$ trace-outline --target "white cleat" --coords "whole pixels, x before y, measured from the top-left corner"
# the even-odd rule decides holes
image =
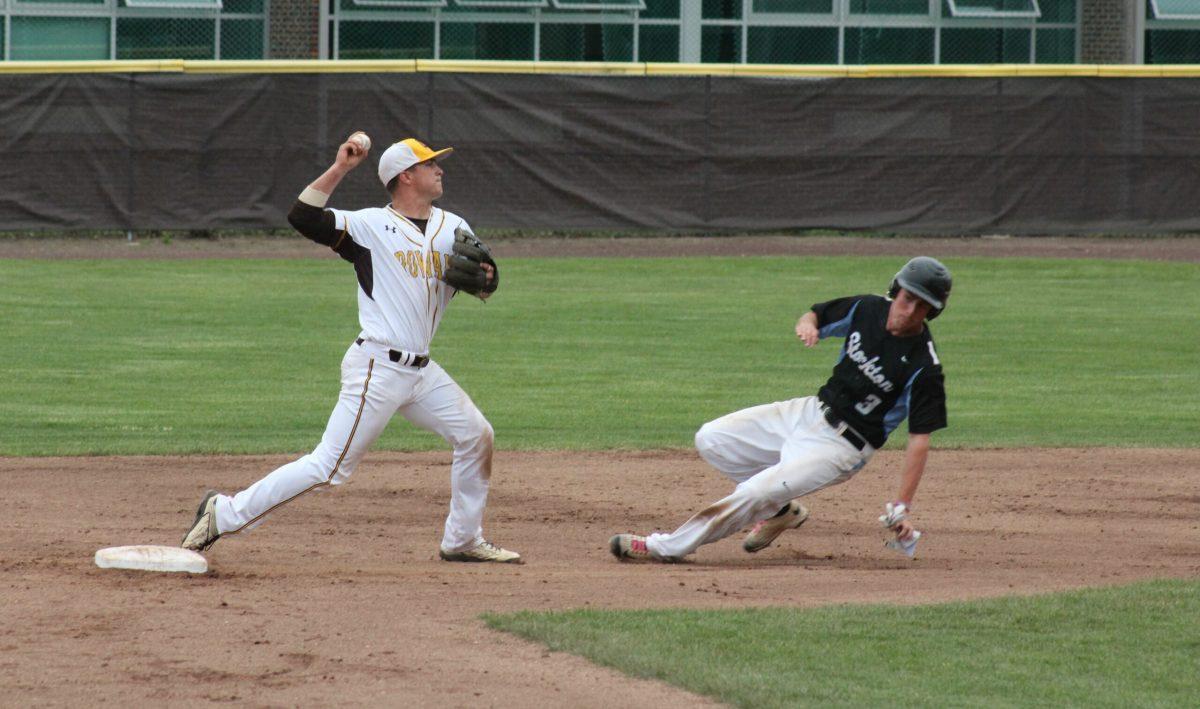
[[[523,563],[520,554],[497,546],[487,541],[483,540],[473,547],[461,551],[451,552],[439,549],[439,555],[442,560],[456,562],[479,562],[510,563],[519,564]]]
[[[786,511],[774,517],[758,522],[744,540],[743,547],[746,552],[753,553],[760,551],[774,542],[785,530],[799,528],[809,517],[809,510],[793,499],[788,504]]]
[[[193,524],[183,539],[181,546],[186,549],[198,552],[204,551],[211,547],[221,536],[217,529],[215,513],[215,502],[218,495],[217,491],[209,490],[202,499],[196,513]]]

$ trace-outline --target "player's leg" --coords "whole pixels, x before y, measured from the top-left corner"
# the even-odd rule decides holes
[[[793,436],[803,417],[807,399],[801,398],[748,408],[725,416],[705,424],[697,433],[695,439],[697,449],[705,460],[727,477],[740,483],[781,461],[781,452],[789,437]],[[761,521],[754,529],[744,545],[747,551],[755,552],[767,546],[784,531],[799,527],[808,519],[808,510],[798,502],[793,501],[782,505],[771,522]]]
[[[646,539],[646,546],[651,555],[660,558],[681,558],[693,552],[700,546],[724,538],[753,523],[774,516],[792,500],[846,480],[862,467],[873,451],[858,451],[823,422],[818,402],[811,398],[796,400],[797,430],[786,441],[781,452],[781,461],[744,481],[736,487],[733,493],[698,513],[670,534],[653,534]]]
[[[734,412],[704,424],[695,435],[695,445],[701,457],[725,476],[739,483],[778,463],[784,443],[794,430],[795,405],[794,400],[756,406]]]
[[[701,457],[725,476],[740,484],[774,465],[779,463],[783,446],[796,427],[798,418],[803,410],[801,399],[756,406],[734,412],[704,424],[695,435],[695,445]],[[653,558],[646,546],[646,538],[639,535],[619,534],[610,539],[610,551],[619,558],[641,560]],[[719,514],[720,510],[713,507],[708,512]]]
[[[414,391],[412,400],[399,408],[399,412],[414,424],[438,434],[453,446],[450,511],[446,520],[440,549],[442,558],[459,561],[493,561],[516,562],[520,560],[519,555],[493,546],[484,539],[482,525],[492,469],[494,432],[491,425],[463,389],[434,361],[421,372],[421,381]]]
[[[400,397],[405,396],[415,380],[410,370],[373,357],[353,345],[343,359],[341,390],[320,443],[310,454],[278,468],[256,483],[232,496],[218,496],[215,506],[217,530],[221,535],[237,533],[255,527],[270,512],[305,493],[329,485],[338,485],[345,481],[386,426],[396,409]]]
[[[696,514],[672,533],[649,535],[646,546],[653,555],[665,558],[680,558],[693,552],[701,545],[711,543],[730,535],[751,524],[775,515],[793,499],[845,480],[854,466],[840,462],[849,456],[835,442],[820,442],[811,446],[802,457],[782,462],[739,484],[733,493]]]

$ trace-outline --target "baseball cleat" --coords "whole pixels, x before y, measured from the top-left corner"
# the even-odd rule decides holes
[[[611,537],[609,544],[610,552],[621,561],[673,563],[678,559],[657,556],[651,553],[647,546],[647,537],[631,534],[618,534]]]
[[[483,539],[475,546],[462,551],[454,552],[448,552],[439,548],[439,555],[442,560],[456,562],[486,562],[523,564],[520,554],[497,546]]]
[[[771,545],[785,530],[798,528],[809,518],[809,510],[793,499],[788,504],[783,513],[759,522],[752,529],[743,542],[743,547],[746,552],[755,553]]]
[[[193,524],[183,539],[181,546],[186,549],[199,552],[205,551],[213,545],[221,536],[217,529],[215,510],[215,502],[218,495],[216,491],[210,490],[205,493],[198,507]]]

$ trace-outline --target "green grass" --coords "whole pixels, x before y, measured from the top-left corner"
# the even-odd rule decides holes
[[[355,277],[343,262],[330,260],[88,261],[0,260],[0,455],[303,451],[317,443],[337,391],[340,356],[357,333]],[[794,341],[793,322],[813,302],[848,293],[883,291],[902,258],[760,258],[666,259],[512,259],[503,263],[503,286],[490,304],[457,297],[434,342],[433,355],[463,385],[495,425],[499,447],[511,449],[585,449],[689,446],[695,429],[711,418],[745,406],[815,393],[830,371],[841,341],[826,341],[810,352]],[[1195,446],[1200,423],[1200,267],[1195,264],[1078,260],[950,259],[957,283],[949,310],[933,327],[947,374],[951,428],[934,436],[937,446]],[[386,431],[377,448],[439,448],[442,441],[399,420]]]
[[[842,605],[811,609],[686,610],[531,612],[484,616],[489,625],[639,677],[658,679],[739,707],[1060,706],[1117,707],[1144,706],[1194,706],[1200,690],[1200,581],[1158,581],[1129,586],[1059,594],[915,607]]]

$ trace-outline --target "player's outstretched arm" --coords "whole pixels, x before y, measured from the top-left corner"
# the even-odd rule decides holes
[[[811,348],[816,345],[819,340],[819,333],[818,322],[816,313],[810,310],[801,316],[795,327],[795,332],[797,336],[806,346]]]
[[[340,146],[334,163],[301,193],[289,214],[289,223],[305,237],[327,246],[333,246],[339,238],[333,215],[324,209],[331,194],[346,175],[365,160],[369,151],[369,142],[362,142],[357,137],[360,133],[354,133]]]
[[[918,434],[910,433],[905,453],[904,466],[901,477],[900,487],[895,501],[905,504],[906,508],[911,509],[913,500],[926,466],[930,442],[930,434]],[[913,527],[908,520],[904,518],[894,529],[899,539],[906,539],[911,536]]]

